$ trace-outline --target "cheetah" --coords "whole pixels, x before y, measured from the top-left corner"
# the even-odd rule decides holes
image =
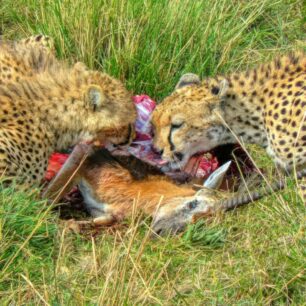
[[[47,69],[47,66],[55,65],[56,61],[54,43],[50,37],[42,35],[36,35],[17,41],[6,41],[0,40],[0,85],[7,84],[11,82],[17,82],[23,78],[30,77]]]
[[[55,56],[55,48],[53,39],[47,36],[39,34],[41,35],[36,35],[17,41],[0,41],[0,48],[2,51],[0,54],[0,85],[4,85],[13,82],[18,82],[22,79],[41,73],[49,69],[52,65],[54,70],[56,65],[60,66],[63,62],[58,61]],[[74,72],[77,73],[81,70],[87,70],[86,65],[80,62],[76,62],[73,67]],[[21,57],[23,61],[19,61]]]
[[[72,67],[56,59],[49,45],[45,44],[46,38],[37,36],[32,39],[22,41],[15,43],[0,42],[0,175],[14,179],[23,184],[31,185],[40,183],[44,175],[50,154],[54,151],[63,149],[73,145],[82,140],[91,141],[97,139],[115,144],[128,143],[134,136],[134,122],[136,118],[136,110],[131,98],[131,94],[121,82],[104,73],[85,69],[83,65],[78,64]]]
[[[201,81],[199,77],[193,74],[187,74],[182,76],[172,94],[164,99],[157,107],[153,113],[152,122],[155,128],[154,144],[157,150],[161,151],[163,158],[173,164],[173,168],[184,167],[191,156],[197,153],[210,150],[220,145],[240,142],[261,145],[272,158],[276,165],[288,172],[295,170],[301,170],[305,175],[306,152],[306,55],[302,52],[294,52],[287,55],[277,57],[274,61],[260,65],[253,69],[242,72],[233,73],[226,76],[219,76],[207,78]],[[303,200],[306,201],[305,184],[303,180],[301,187]]]

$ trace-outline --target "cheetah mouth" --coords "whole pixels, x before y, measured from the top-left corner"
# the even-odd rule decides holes
[[[184,172],[191,176],[196,176],[200,173],[205,174],[213,171],[227,162],[232,160],[232,164],[230,172],[233,174],[238,175],[242,172],[247,173],[254,172],[256,168],[250,159],[247,153],[239,145],[235,144],[227,144],[218,146],[211,150],[207,151],[200,151],[190,156],[183,168]]]
[[[210,170],[216,169],[216,165],[217,161],[212,151],[199,151],[188,157],[187,155],[181,155],[179,159],[177,156],[177,153],[173,160],[167,161],[160,156],[162,163],[160,163],[161,168],[164,173],[171,174],[175,179],[176,175],[180,176],[182,174],[192,177],[196,176],[197,172],[199,168],[204,168],[205,172],[210,172]]]
[[[196,176],[196,174],[199,170],[199,168],[205,168],[202,170],[209,171],[207,170],[216,167],[217,159],[211,150],[209,151],[200,151],[190,156],[188,160],[187,160],[182,168],[183,172],[191,176]]]
[[[241,168],[246,173],[250,172],[254,170],[254,166],[252,162],[247,154],[239,145],[235,144],[224,144],[216,147],[210,150],[206,151],[201,150],[191,155],[185,163],[179,167],[172,170],[183,172],[192,177],[203,174],[208,174],[213,171],[227,162],[231,160],[233,162],[233,166],[231,168],[231,172],[235,173],[239,172],[238,168],[235,166],[239,164]]]

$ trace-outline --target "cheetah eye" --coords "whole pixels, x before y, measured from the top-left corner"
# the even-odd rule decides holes
[[[176,129],[178,129],[183,126],[184,122],[180,122],[182,123],[171,123],[171,130]]]

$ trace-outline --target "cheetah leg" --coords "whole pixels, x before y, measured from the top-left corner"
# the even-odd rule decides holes
[[[300,190],[300,195],[302,200],[305,206],[306,204],[306,177],[303,177],[300,182],[299,186]]]
[[[55,202],[59,201],[65,193],[66,193],[71,189],[73,185],[77,184],[81,177],[82,165],[86,158],[92,151],[92,146],[85,144],[78,144],[73,150],[69,157],[56,176],[49,185],[45,191],[42,195],[43,198],[47,198]]]
[[[15,156],[19,154],[14,153],[19,151],[15,146],[14,148],[15,140],[9,136],[8,132],[12,132],[3,128],[0,132],[0,178],[4,185],[4,186],[9,185],[12,181],[17,179],[18,183],[29,184],[36,183],[31,180],[31,176],[27,174],[24,168],[22,164],[22,160],[18,162]]]

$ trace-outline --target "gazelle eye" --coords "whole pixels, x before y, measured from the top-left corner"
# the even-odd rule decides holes
[[[194,200],[190,202],[189,201],[188,205],[187,205],[189,210],[193,210],[198,206],[199,202],[196,200]]]

